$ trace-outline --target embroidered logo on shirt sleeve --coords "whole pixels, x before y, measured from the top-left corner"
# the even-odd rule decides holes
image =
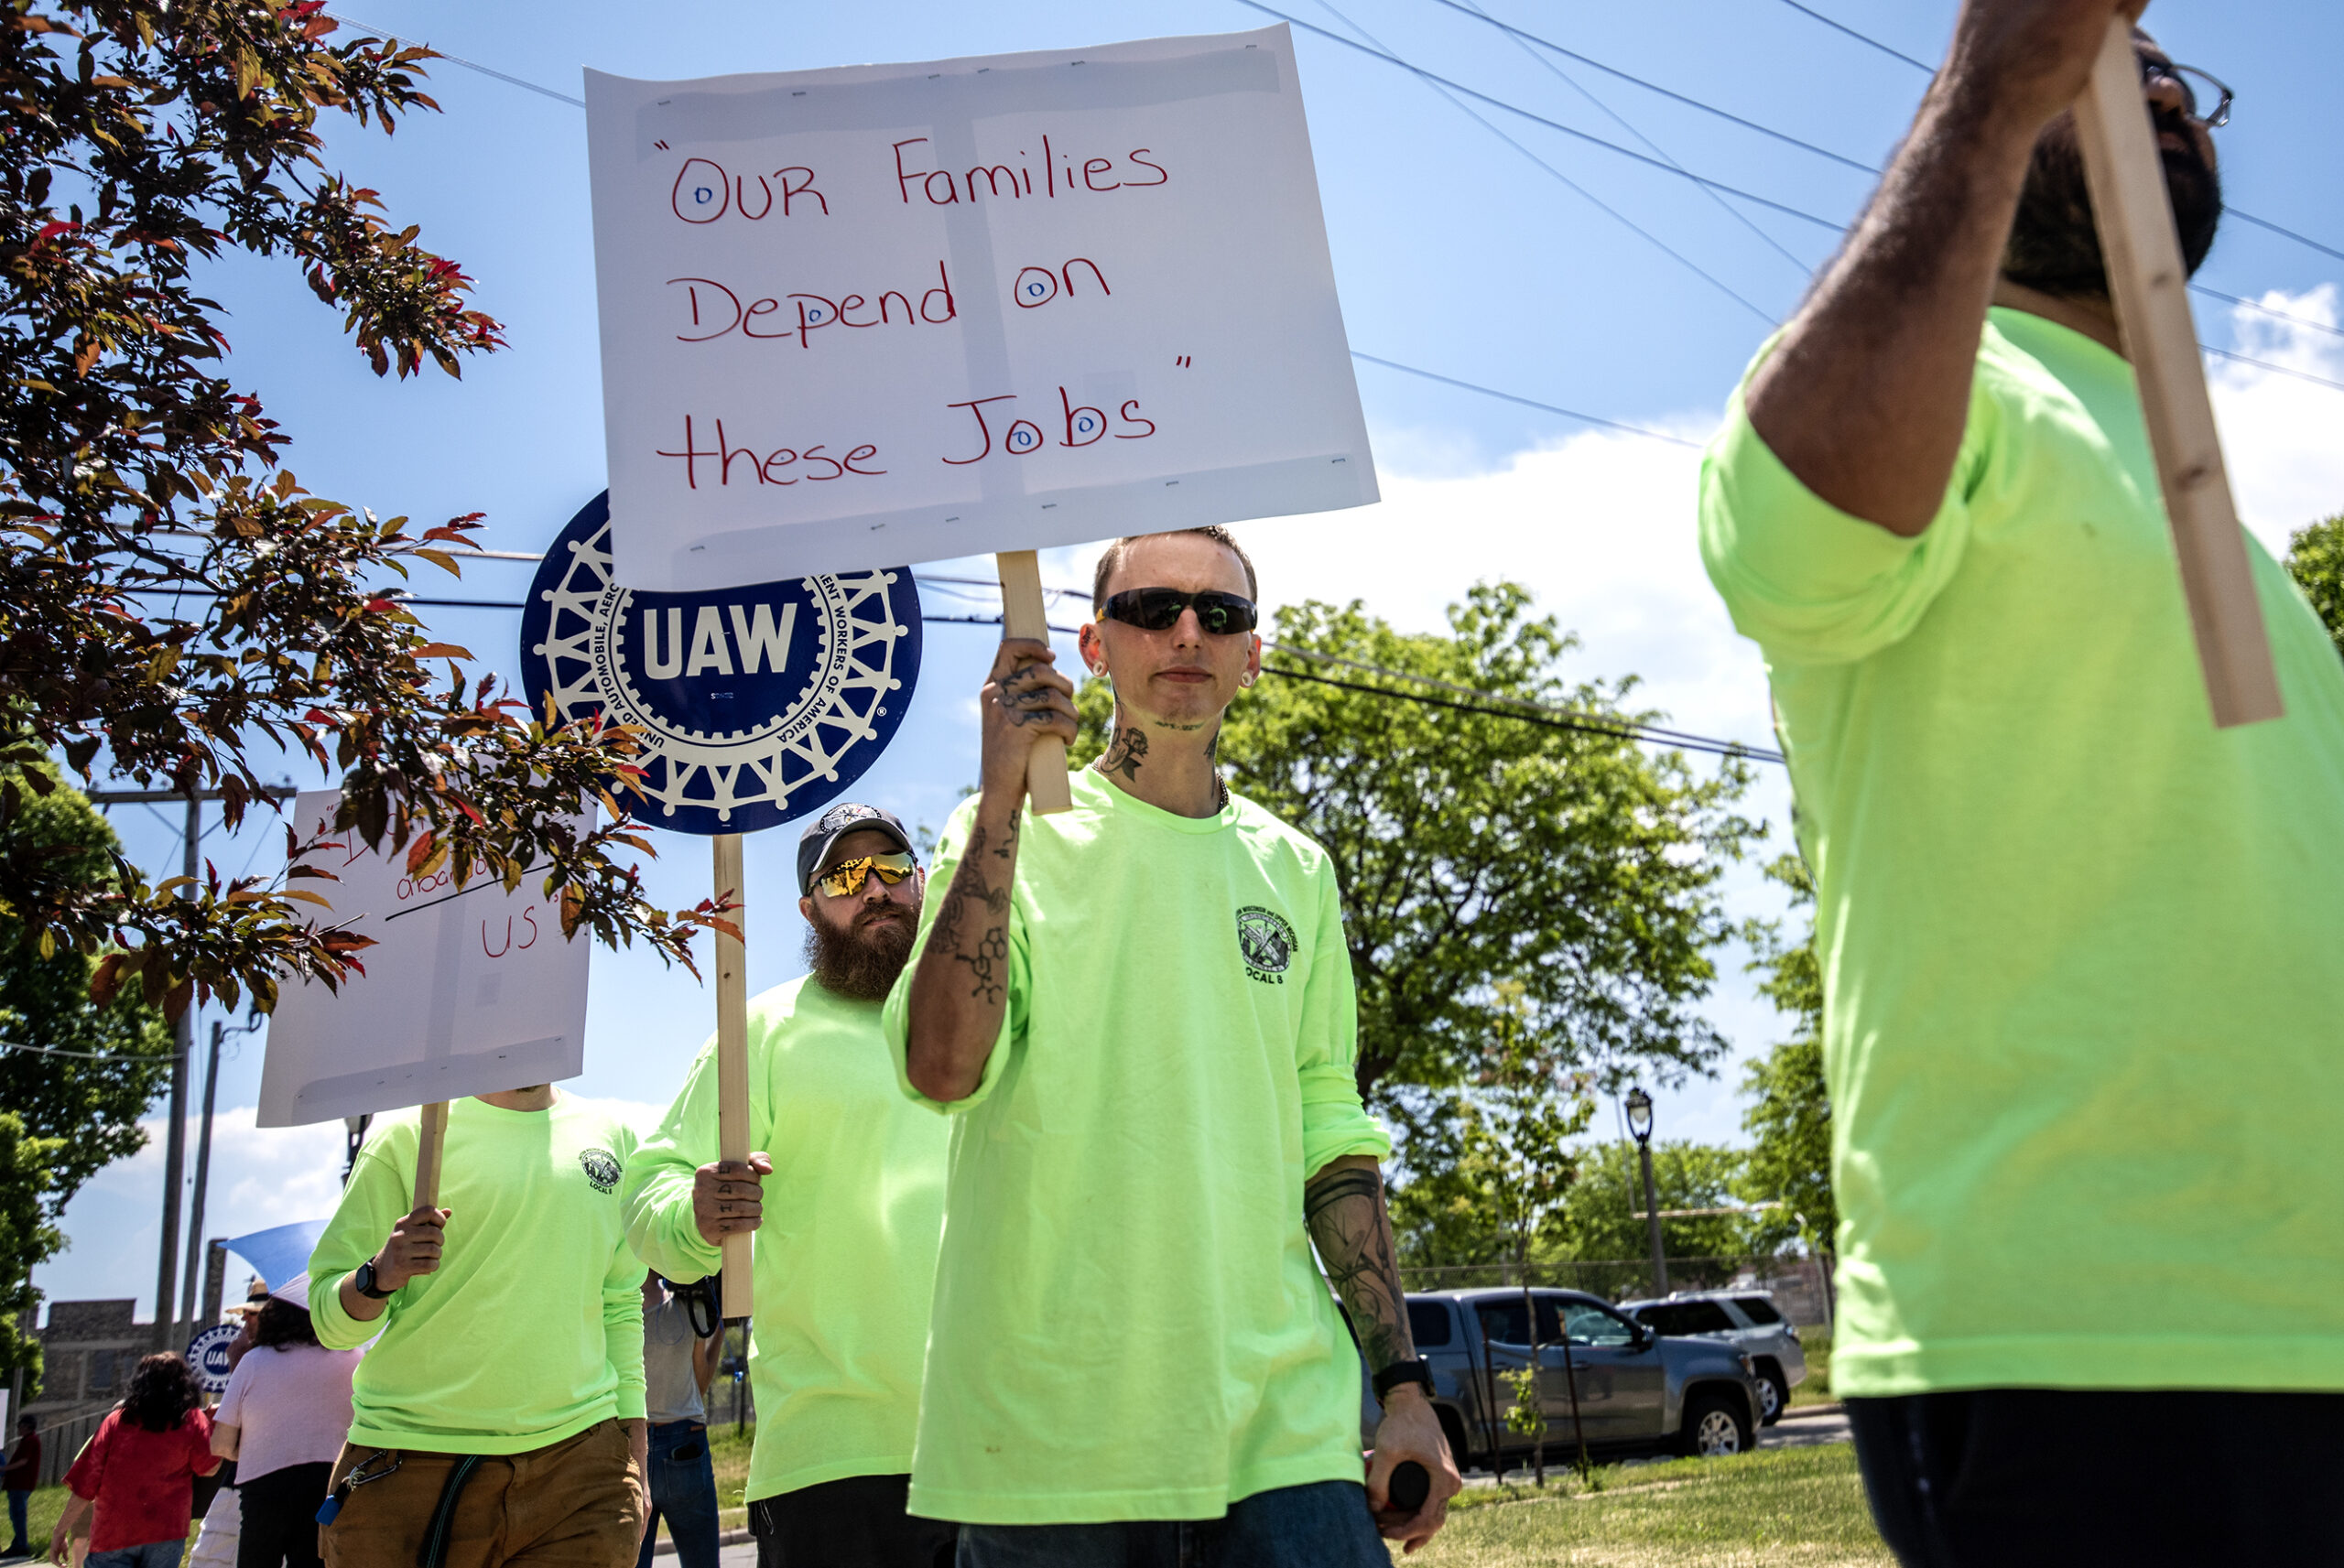
[[[1236,911],[1237,942],[1250,979],[1267,984],[1282,985],[1297,944],[1293,927],[1283,916],[1272,910],[1259,906],[1244,906]]]
[[[609,1193],[614,1190],[622,1175],[622,1164],[613,1152],[600,1148],[591,1148],[580,1152],[579,1160],[590,1182],[597,1192]]]

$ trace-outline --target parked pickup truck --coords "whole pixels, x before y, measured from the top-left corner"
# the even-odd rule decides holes
[[[1663,1336],[1633,1321],[1599,1298],[1575,1292],[1535,1288],[1530,1293],[1537,1316],[1540,1387],[1550,1460],[1575,1451],[1571,1381],[1576,1380],[1579,1420],[1590,1451],[1610,1456],[1669,1450],[1685,1455],[1720,1456],[1751,1450],[1763,1404],[1751,1357],[1729,1342]],[[1494,1452],[1511,1465],[1527,1457],[1532,1439],[1504,1426],[1513,1394],[1506,1377],[1529,1364],[1530,1319],[1519,1287],[1411,1293],[1406,1299],[1413,1338],[1434,1375],[1436,1411],[1460,1467],[1491,1465]],[[1371,1398],[1362,1414],[1372,1444],[1375,1408]]]

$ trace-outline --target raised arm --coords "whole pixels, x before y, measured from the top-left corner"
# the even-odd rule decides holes
[[[1071,683],[1053,667],[1054,652],[1039,641],[1016,639],[1003,642],[981,696],[982,756],[979,802],[968,838],[923,946],[909,989],[905,1073],[918,1093],[941,1103],[962,1099],[976,1091],[1007,1011],[1010,907],[1028,762],[1035,739],[1052,734],[1071,745],[1077,733]]]
[[[1378,1162],[1362,1154],[1335,1158],[1304,1184],[1304,1221],[1330,1283],[1348,1310],[1362,1354],[1372,1375],[1416,1358]],[[1444,1524],[1446,1501],[1463,1487],[1426,1390],[1415,1383],[1401,1383],[1383,1394],[1384,1411],[1366,1481],[1369,1503],[1382,1531],[1412,1552],[1431,1539]],[[1391,1473],[1399,1464],[1411,1461],[1423,1465],[1433,1481],[1427,1500],[1415,1514],[1394,1514],[1387,1502]]]
[[[2080,93],[2114,14],[2138,17],[2147,0],[1965,0],[1947,62],[1926,95],[1915,124],[1863,214],[1745,395],[1751,426],[1785,466],[1819,498],[1907,538],[1921,534],[1939,509],[1962,439],[1980,338],[2037,135]]]

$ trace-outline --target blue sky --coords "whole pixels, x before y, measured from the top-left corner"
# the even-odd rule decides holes
[[[1769,323],[1788,313],[1835,238],[1826,228],[1728,198],[1470,99],[1510,143],[1407,72],[1304,32],[1296,38],[1338,283],[1353,348],[1532,399],[1699,438]],[[582,112],[444,60],[430,84],[445,113],[406,120],[395,136],[330,124],[331,158],[471,272],[513,346],[452,381],[377,382],[288,264],[232,263],[211,284],[229,312],[234,369],[292,434],[290,467],[313,492],[426,520],[485,510],[491,548],[537,550],[604,481]],[[1387,501],[1378,509],[1250,526],[1270,600],[1359,597],[1400,625],[1427,629],[1474,579],[1514,575],[1584,638],[1574,674],[1644,676],[1644,698],[1694,731],[1765,741],[1763,670],[1723,622],[1690,549],[1691,453],[1366,365],[1358,374]],[[958,56],[1254,27],[1272,19],[1236,0],[1132,0],[1111,9],[1039,0],[1012,9],[879,0],[846,6],[667,4],[651,27],[641,5],[359,0],[342,16],[575,96],[581,66],[651,78]],[[1489,12],[1588,58],[1866,165],[1885,159],[1926,81],[1923,72],[1774,0],[1660,0],[1605,6],[1478,0]],[[1361,38],[1497,99],[1836,222],[1853,215],[1872,177],[1668,100],[1586,63],[1539,53],[1440,0],[1276,0],[1301,22]],[[2344,8],[2160,0],[2145,19],[2176,58],[2230,81],[2241,96],[2221,144],[2232,204],[2344,251],[2344,97],[2333,90]],[[2344,503],[2344,390],[2221,361],[2215,388],[2243,512],[2266,543]],[[597,951],[583,1094],[662,1105],[713,1020],[708,993],[642,956]],[[313,1216],[331,1204],[339,1128],[255,1133],[251,1117],[262,1055],[255,1041],[222,1068],[211,1235]],[[934,626],[910,718],[856,794],[936,826],[976,772],[971,697],[989,653],[988,631]],[[152,1294],[160,1159],[153,1149],[101,1176],[67,1214],[73,1248],[38,1276],[54,1298]],[[2334,324],[2344,261],[2233,222],[2199,281]],[[760,989],[800,972],[786,828],[750,840],[751,980]],[[2198,299],[2204,340],[2314,375],[2344,380],[2344,340]],[[1952,25],[1952,0],[1818,0],[1818,8],[1913,57],[1935,59]],[[1732,1073],[1660,1096],[1662,1135],[1733,1141],[1739,1112]],[[1779,1031],[1729,952],[1711,1014],[1746,1055]],[[517,615],[450,610],[433,629],[513,673]],[[656,896],[688,903],[707,891],[707,846],[664,835]],[[176,863],[177,819],[126,806],[114,820],[143,864]],[[266,868],[282,839],[254,828],[204,847],[224,872]],[[454,595],[517,599],[528,568],[478,563]],[[1767,914],[1779,904],[1747,867],[1730,884],[1737,912]],[[1751,799],[1785,843],[1787,790],[1770,774]],[[1047,582],[1087,582],[1089,550],[1046,557]],[[925,573],[984,577],[986,561],[922,567]],[[985,611],[982,602],[931,600],[930,610]]]

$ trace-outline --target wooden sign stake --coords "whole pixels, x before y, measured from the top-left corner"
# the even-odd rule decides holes
[[[420,1108],[420,1130],[415,1177],[414,1204],[416,1207],[437,1207],[449,1112],[449,1101],[429,1102]]]
[[[714,935],[718,1026],[717,1044],[720,1159],[728,1162],[745,1162],[751,1150],[746,1039],[745,953],[743,941],[718,930]],[[722,1238],[722,1314],[728,1321],[746,1319],[752,1313],[751,1238],[747,1233],[731,1233]],[[715,897],[736,905],[724,916],[746,936],[743,836],[733,832],[712,837]]]
[[[996,553],[996,568],[1003,597],[1004,638],[1030,638],[1047,643],[1050,639],[1036,551],[1028,550]],[[1053,736],[1037,739],[1031,752],[1027,782],[1029,802],[1036,814],[1061,813],[1072,807],[1065,746]]]
[[[2129,22],[2120,15],[2112,20],[2089,84],[2074,109],[2109,283],[2127,356],[2136,374],[2205,680],[2218,729],[2280,718],[2284,708],[2249,559],[2222,457],[2185,287],[2187,277]]]

